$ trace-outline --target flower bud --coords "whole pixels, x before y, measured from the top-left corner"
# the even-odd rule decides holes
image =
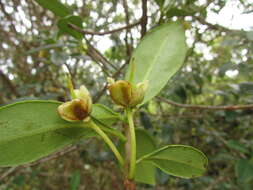
[[[136,86],[129,83],[129,82],[122,80],[116,81],[116,83],[113,79],[109,78],[108,79],[109,86],[108,87],[110,94],[111,97],[115,103],[124,107],[134,107],[138,104],[139,104],[143,101],[145,93],[147,86],[147,82],[139,83]]]
[[[89,92],[85,86],[83,85],[79,88],[81,89],[74,89],[74,93],[76,98],[79,99],[87,100],[91,101],[91,98]]]
[[[65,120],[75,122],[73,121],[78,121],[85,120],[89,119],[89,116],[91,112],[92,106],[92,101],[89,93],[85,86],[81,86],[80,89],[75,89],[74,92],[76,98],[71,101],[64,103],[58,107],[58,112],[61,117]]]
[[[137,85],[132,88],[132,96],[130,104],[130,108],[131,107],[137,106],[136,105],[141,103],[143,101],[147,87],[147,81],[139,83]]]

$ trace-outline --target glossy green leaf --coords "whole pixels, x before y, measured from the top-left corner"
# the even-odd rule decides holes
[[[253,165],[252,161],[245,159],[241,159],[237,161],[235,166],[235,170],[236,176],[240,184],[241,183],[247,183],[252,180],[253,180]]]
[[[32,101],[24,101],[1,107],[0,110],[0,166],[9,166],[18,165],[37,160],[38,159],[58,150],[63,147],[77,141],[82,138],[94,136],[96,134],[90,129],[82,127],[83,123],[79,122],[75,123],[68,122],[58,117],[57,108],[62,102],[48,101],[40,101],[34,100]]]
[[[154,151],[154,152],[143,157],[139,160],[150,160],[156,166],[166,173],[175,176],[185,178],[190,178],[202,176],[206,170],[207,165],[208,161],[206,157],[202,152],[195,148],[190,146],[180,145],[169,145]]]
[[[149,161],[145,161],[145,160],[136,165],[135,181],[148,184],[153,185],[155,184],[155,179],[156,169],[154,165]],[[136,132],[137,153],[137,159],[143,156],[152,152],[156,149],[156,146],[154,141],[152,138],[145,130],[137,129]]]
[[[73,24],[79,27],[80,28],[82,28],[82,22],[83,22],[81,18],[82,17],[76,16],[70,15],[72,16],[69,16],[62,18],[58,21],[58,24],[57,24],[60,31],[60,33],[68,34],[72,36],[77,39],[82,39],[83,35],[77,31],[73,29],[68,26],[69,23]]]
[[[64,17],[70,14],[71,14],[71,12],[65,5],[60,2],[60,0],[35,0],[38,4],[42,6],[42,7],[51,11],[57,16]]]
[[[134,84],[148,80],[148,87],[143,103],[145,103],[151,99],[158,94],[168,81],[181,67],[184,61],[185,56],[187,48],[186,48],[184,31],[182,26],[178,23],[166,23],[154,29],[150,32],[143,38],[133,54],[131,62],[126,78],[129,81]]]

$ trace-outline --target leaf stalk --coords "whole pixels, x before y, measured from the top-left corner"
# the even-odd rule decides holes
[[[90,121],[88,124],[88,126],[98,133],[102,138],[104,141],[110,148],[114,154],[118,161],[121,167],[123,167],[124,163],[124,159],[123,158],[114,144],[111,140],[106,134],[107,133],[104,133],[102,129],[99,129],[101,128],[94,123],[95,122]]]

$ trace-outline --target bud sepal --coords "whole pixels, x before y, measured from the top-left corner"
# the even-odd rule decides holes
[[[72,92],[75,98],[70,101],[64,103],[58,107],[58,112],[62,119],[72,122],[81,121],[89,121],[90,117],[89,116],[92,110],[92,100],[88,91],[85,86],[82,85],[79,89],[72,90]]]

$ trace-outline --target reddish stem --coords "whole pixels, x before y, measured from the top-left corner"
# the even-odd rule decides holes
[[[134,181],[127,179],[126,178],[124,182],[125,190],[136,190],[136,186],[134,182]]]

